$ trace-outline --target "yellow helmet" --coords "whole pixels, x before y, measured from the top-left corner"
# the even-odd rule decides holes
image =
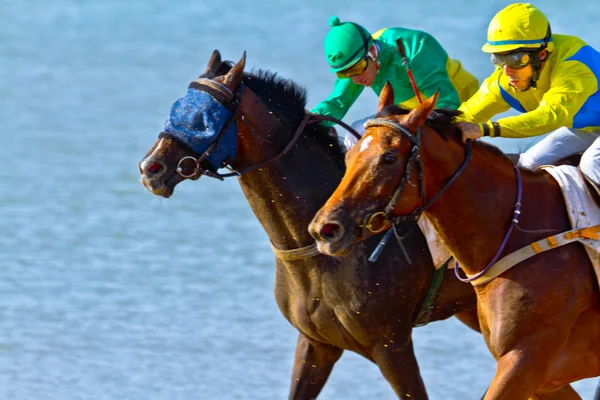
[[[528,3],[516,3],[508,6],[496,14],[488,26],[487,42],[481,49],[487,53],[502,53],[524,48],[537,49],[546,46],[548,51],[553,51],[553,46],[549,22],[545,15],[538,9]]]

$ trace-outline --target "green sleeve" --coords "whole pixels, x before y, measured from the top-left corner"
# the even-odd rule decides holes
[[[460,102],[458,94],[448,75],[446,67],[448,62],[448,55],[436,39],[429,35],[424,35],[421,39],[421,43],[413,48],[413,54],[410,58],[410,67],[414,75],[415,81],[419,91],[430,97],[439,89],[439,96],[436,107],[443,108],[458,109]]]
[[[333,91],[326,100],[321,102],[310,111],[316,114],[331,116],[338,119],[342,119],[346,114],[350,107],[352,106],[364,89],[363,85],[354,84],[351,78],[343,79],[338,78],[335,82]],[[324,121],[322,125],[329,126],[334,125],[334,122]]]

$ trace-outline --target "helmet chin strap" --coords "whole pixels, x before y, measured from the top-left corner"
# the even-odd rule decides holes
[[[532,59],[531,64],[533,72],[533,75],[529,82],[529,84],[527,88],[522,91],[526,91],[537,86],[537,82],[539,79],[541,70],[543,63],[547,60],[548,56],[548,52],[547,52],[544,60],[540,59],[541,52],[545,50],[551,37],[551,28],[548,24],[547,32],[540,47],[536,52],[531,55]]]
[[[378,66],[379,64],[379,50],[377,44],[373,43],[372,47],[371,47],[367,53],[367,57],[377,64]],[[372,48],[375,51],[371,51]]]
[[[544,46],[536,52],[531,55],[531,62],[530,64],[532,67],[533,74],[527,87],[521,91],[526,91],[532,88],[537,88],[537,81],[539,80],[541,72],[544,62],[546,62],[548,58],[549,54],[547,51],[543,60],[541,58],[541,52],[545,50],[547,46]]]
[[[539,53],[533,55],[533,59],[531,63],[533,74],[531,78],[527,87],[521,91],[527,91],[532,88],[536,88],[537,86],[537,82],[539,79],[543,61],[540,61]]]

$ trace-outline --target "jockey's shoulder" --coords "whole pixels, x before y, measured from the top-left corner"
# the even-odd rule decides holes
[[[387,43],[395,45],[397,39],[401,39],[405,40],[409,42],[413,40],[421,40],[433,38],[433,36],[426,32],[418,30],[401,27],[391,27],[382,29],[376,32],[372,35],[373,39],[374,39],[381,43]]]

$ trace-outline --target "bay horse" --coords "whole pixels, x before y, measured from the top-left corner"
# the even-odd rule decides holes
[[[356,352],[376,364],[400,399],[428,399],[413,349],[412,330],[414,322],[438,321],[454,315],[478,331],[475,291],[447,272],[434,279],[434,267],[424,238],[418,229],[404,241],[413,264],[407,263],[399,245],[395,243],[384,251],[378,262],[370,263],[366,260],[378,241],[378,236],[353,248],[348,257],[338,258],[320,254],[306,228],[316,211],[321,207],[340,181],[344,172],[344,150],[335,136],[319,122],[307,124],[306,91],[292,82],[267,71],[244,73],[245,54],[237,64],[222,62],[219,52],[215,51],[200,79],[191,83],[186,96],[175,103],[165,128],[154,145],[139,164],[142,184],[155,195],[170,197],[176,185],[186,179],[197,179],[203,174],[219,178],[218,169],[224,161],[232,168],[253,211],[268,235],[276,256],[275,299],[283,315],[299,331],[289,399],[314,399],[319,394],[336,362],[345,350]],[[191,126],[202,126],[191,136],[180,136]],[[434,281],[441,284],[438,295],[431,295]]]
[[[347,170],[338,188],[314,218],[309,228],[322,253],[340,255],[351,251],[356,242],[369,237],[360,226],[365,221],[379,218],[379,223],[385,225],[399,219],[415,219],[423,212],[432,223],[435,230],[467,275],[472,276],[483,270],[507,238],[502,255],[508,254],[533,242],[571,229],[560,187],[547,172],[520,169],[494,146],[478,142],[463,144],[459,130],[452,121],[461,113],[444,110],[434,110],[437,94],[410,112],[393,105],[393,89],[387,84],[380,96],[377,117],[368,123],[364,137],[346,155]],[[574,381],[600,375],[600,292],[590,259],[581,243],[571,243],[528,258],[489,282],[475,286],[480,324],[487,346],[497,361],[496,373],[485,396],[486,400],[514,400],[536,398],[560,389]],[[513,208],[521,187],[516,184],[522,175],[522,196],[519,215]],[[514,217],[518,220],[517,229],[506,235]],[[580,398],[573,393],[558,398]]]

